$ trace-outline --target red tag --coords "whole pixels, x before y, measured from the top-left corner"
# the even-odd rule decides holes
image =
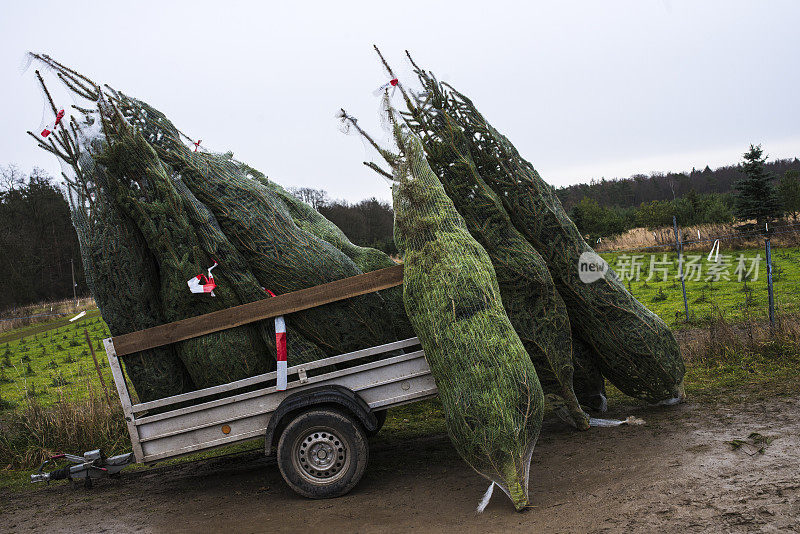
[[[66,110],[62,109],[57,112],[55,121],[52,126],[49,124],[42,130],[41,135],[43,137],[48,137],[56,129],[54,128],[58,126],[65,115],[65,111]]]

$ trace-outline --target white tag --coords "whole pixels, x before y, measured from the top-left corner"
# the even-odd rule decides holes
[[[719,239],[717,239],[712,246],[712,248],[708,256],[707,261],[712,261],[712,256],[714,256],[714,260],[713,260],[716,264],[719,260],[719,251],[720,243]],[[715,253],[716,250],[716,255]]]

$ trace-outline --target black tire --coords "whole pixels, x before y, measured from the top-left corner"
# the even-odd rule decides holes
[[[345,495],[359,482],[365,471],[368,459],[368,447],[366,435],[361,425],[348,415],[333,409],[313,409],[296,416],[283,431],[279,440],[277,450],[277,462],[282,476],[287,484],[296,492],[305,497],[316,499],[332,498]]]

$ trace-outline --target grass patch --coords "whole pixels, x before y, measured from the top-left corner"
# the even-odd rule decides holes
[[[28,324],[6,329],[6,331],[0,333],[0,343],[3,343],[16,340],[22,337],[31,336],[60,327],[70,325],[70,318],[77,313],[77,309],[68,313],[65,317],[54,319],[44,320],[35,324]],[[94,307],[90,307],[86,309],[87,315],[82,319],[95,319],[101,316],[98,308]],[[4,321],[4,323],[11,323],[11,321]]]
[[[99,447],[109,455],[120,453],[131,448],[121,407],[118,403],[110,406],[95,392],[91,392],[82,399],[72,399],[61,396],[47,407],[30,398],[15,411],[6,413],[1,422],[3,430],[0,434],[0,465],[12,469],[33,469],[50,456],[59,452],[79,453]]]
[[[766,323],[731,324],[719,319],[685,343],[684,353],[688,360],[687,364],[686,387],[687,393],[705,399],[734,397],[744,391],[749,396],[768,397],[796,393],[800,378],[800,330],[796,322],[783,318],[772,328]]]
[[[0,397],[9,401],[18,409],[26,404],[28,397],[35,397],[37,402],[46,406],[55,402],[58,397],[79,398],[85,397],[89,388],[96,387],[99,381],[84,334],[84,329],[88,332],[107,384],[113,384],[110,371],[105,363],[106,359],[101,340],[111,335],[96,309],[83,318],[73,323],[61,320],[36,325],[5,333],[3,337],[8,340],[0,344]],[[11,408],[0,406],[0,413]]]
[[[447,433],[441,402],[437,397],[433,399],[406,405],[390,410],[385,423],[375,439],[376,443],[394,443],[427,435]]]
[[[651,272],[651,254],[643,252],[605,253],[600,254],[620,276],[636,271],[635,264],[640,269],[641,277],[638,282],[625,280],[625,285],[633,295],[672,327],[683,328],[699,324],[706,324],[714,317],[721,315],[728,321],[739,321],[768,317],[768,297],[765,253],[762,247],[740,250],[721,250],[722,264],[716,264],[699,251],[686,251],[685,256],[686,266],[690,263],[691,255],[698,255],[697,267],[684,267],[686,292],[689,303],[689,322],[685,317],[682,293],[677,267],[678,259],[676,252],[656,252],[652,254],[654,264]],[[773,250],[773,284],[776,306],[780,314],[800,314],[800,247]],[[750,267],[752,260],[760,256],[758,279],[739,281],[736,272],[739,254],[743,254],[746,268]],[[713,269],[720,269],[720,279],[713,280]],[[723,272],[728,272],[729,281],[724,279]]]
[[[744,399],[753,400],[773,398],[777,396],[795,395],[800,387],[800,325],[792,318],[780,318],[772,329],[767,322],[756,322],[732,324],[718,317],[706,327],[694,329],[681,337],[680,344],[686,363],[685,390],[690,401],[725,403]],[[640,405],[641,401],[630,399],[607,382],[606,388],[610,405]]]

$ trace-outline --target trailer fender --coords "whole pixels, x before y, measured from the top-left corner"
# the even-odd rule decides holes
[[[296,415],[308,408],[325,406],[337,408],[355,417],[363,426],[367,433],[375,432],[378,428],[379,422],[375,415],[364,400],[351,390],[339,385],[326,385],[300,391],[287,396],[273,413],[268,423],[265,434],[265,453],[268,457],[272,453],[281,432]]]

